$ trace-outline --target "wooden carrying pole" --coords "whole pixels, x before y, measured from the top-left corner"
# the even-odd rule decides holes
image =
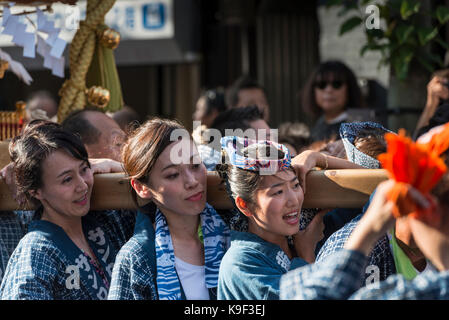
[[[0,141],[0,169],[7,165],[10,161],[9,150],[9,141]]]
[[[303,206],[305,208],[361,208],[367,201],[377,185],[382,181],[387,179],[386,171],[379,169],[346,169],[344,170],[322,170],[312,171],[308,174],[306,179],[307,191]],[[132,199],[129,182],[125,178],[124,173],[117,173],[113,174],[96,174],[92,196],[91,210],[117,209],[132,209],[136,208]],[[218,175],[214,172],[208,172],[207,200],[215,209],[227,209],[232,208],[232,204]],[[0,181],[0,211],[14,210],[19,209],[18,205],[12,198],[9,190],[4,181]]]

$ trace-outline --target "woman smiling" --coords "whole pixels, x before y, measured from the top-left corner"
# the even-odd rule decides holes
[[[134,195],[151,201],[150,205],[139,212],[134,235],[120,251],[113,273],[109,299],[119,299],[204,300],[215,299],[219,268],[222,258],[228,247],[229,237],[229,229],[214,209],[206,203],[207,179],[206,169],[199,156],[198,150],[190,137],[178,139],[176,133],[188,133],[178,122],[156,118],[146,122],[130,136],[122,152],[123,162],[131,184]]]
[[[36,299],[40,300],[59,299],[67,300],[80,299],[106,299],[108,291],[112,269],[116,254],[127,238],[125,228],[133,223],[134,216],[129,213],[123,215],[115,211],[90,212],[90,203],[93,184],[93,170],[87,156],[86,150],[78,137],[62,129],[60,125],[50,122],[37,120],[30,123],[21,135],[14,138],[9,147],[11,159],[13,163],[19,196],[23,196],[37,207],[33,221],[28,225],[28,232],[19,243],[8,263],[0,290],[2,299]]]
[[[288,149],[271,141],[253,141],[247,138],[233,137],[225,137],[221,139],[225,157],[225,164],[218,169],[237,208],[249,223],[247,232],[231,231],[231,246],[223,258],[219,274],[218,299],[235,300],[251,300],[279,299],[279,279],[289,270],[314,262],[315,258],[314,251],[317,243],[323,236],[324,226],[322,220],[324,211],[316,215],[305,230],[300,231],[300,217],[304,194],[301,184],[292,166]],[[289,244],[288,237],[293,237]]]

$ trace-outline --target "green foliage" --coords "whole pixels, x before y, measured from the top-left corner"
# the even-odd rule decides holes
[[[448,8],[444,6],[438,6],[435,12],[435,15],[438,20],[441,23],[439,24],[444,24],[449,21],[449,8]]]
[[[397,38],[399,44],[401,44],[401,45],[407,42],[407,41],[412,34],[415,28],[413,25],[411,25],[401,24],[395,28],[395,34]]]
[[[407,20],[408,19],[413,15],[419,12],[419,7],[420,9],[421,4],[419,1],[415,0],[414,1],[410,0],[404,0],[401,2],[400,13],[400,14],[403,20]]]
[[[417,30],[418,37],[420,45],[424,46],[425,45],[434,38],[438,35],[438,28],[424,27],[418,27]]]
[[[445,6],[438,6],[430,12],[423,9],[423,1],[417,0],[386,0],[382,2],[371,0],[330,0],[325,4],[329,7],[340,7],[339,16],[349,16],[340,27],[340,36],[362,25],[365,26],[366,41],[359,52],[361,56],[370,51],[379,51],[382,55],[381,63],[390,65],[396,76],[402,80],[406,79],[411,62],[417,62],[430,72],[443,66],[443,60],[437,55],[431,53],[432,46],[437,45],[449,51],[449,46],[439,35],[439,30],[449,22],[449,8]],[[371,4],[376,5],[379,14],[382,29],[369,29],[365,24],[370,14],[365,12],[364,8]],[[430,25],[423,23],[423,21],[430,21]]]
[[[340,30],[340,35],[344,34],[344,33],[348,32],[361,24],[363,21],[360,17],[356,16],[353,17],[347,20],[341,25]]]

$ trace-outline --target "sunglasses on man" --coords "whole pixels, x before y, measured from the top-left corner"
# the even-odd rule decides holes
[[[329,84],[335,89],[339,89],[343,86],[344,82],[340,80],[335,80],[331,81],[319,81],[315,82],[314,86],[322,90],[326,88]]]

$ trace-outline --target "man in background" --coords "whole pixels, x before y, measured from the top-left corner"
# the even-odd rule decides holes
[[[26,122],[36,119],[45,119],[56,122],[57,118],[58,104],[56,100],[50,92],[43,90],[32,92],[26,102]]]
[[[269,124],[269,118],[270,114],[269,105],[267,97],[266,92],[263,86],[258,83],[253,79],[247,76],[242,76],[235,81],[228,90],[227,94],[226,101],[228,108],[234,108],[245,107],[253,105],[257,105],[264,116],[264,120]]]
[[[89,158],[108,158],[120,162],[121,160],[120,154],[122,146],[126,139],[125,133],[114,120],[99,110],[91,108],[87,108],[82,110],[71,113],[62,123],[63,128],[80,136],[88,152]]]
[[[116,121],[116,122],[124,132],[128,132],[128,130],[132,129],[133,125],[139,125],[142,119],[141,118],[139,114],[132,108],[126,105],[123,108],[115,112],[110,114],[108,112],[108,114],[112,119]]]

